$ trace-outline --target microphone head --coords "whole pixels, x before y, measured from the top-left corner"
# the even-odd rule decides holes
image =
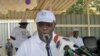
[[[79,46],[75,45],[74,46],[75,48],[79,48]]]
[[[75,44],[73,42],[66,40],[65,41],[62,37],[59,41],[60,41],[60,45],[59,49],[60,51],[64,51],[64,47],[67,46],[68,46],[72,49],[75,50],[75,47],[73,45]],[[57,44],[58,44],[58,43],[57,42]]]
[[[50,37],[49,34],[43,34],[43,39],[46,43],[50,41]]]
[[[80,49],[85,49],[87,48],[83,46],[79,47],[78,45],[74,45],[74,47],[79,49],[82,48]]]
[[[64,45],[64,50],[66,50],[70,49],[70,48],[67,44],[65,47]]]

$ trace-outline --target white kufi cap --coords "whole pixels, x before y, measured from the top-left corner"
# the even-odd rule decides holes
[[[79,31],[79,29],[75,28],[77,29],[73,29],[73,31]]]
[[[55,16],[53,12],[48,10],[41,10],[41,11],[37,13],[36,20],[35,19],[36,23],[39,22],[46,22],[51,23],[56,21]]]

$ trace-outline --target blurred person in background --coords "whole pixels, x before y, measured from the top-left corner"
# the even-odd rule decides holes
[[[22,19],[20,23],[19,24],[20,26],[15,27],[11,33],[10,36],[12,40],[13,38],[14,42],[14,46],[16,50],[17,51],[19,47],[22,43],[23,42],[27,39],[30,38],[30,34],[28,30],[26,29],[28,24],[27,20],[26,19]]]
[[[7,42],[5,46],[6,51],[7,55],[8,56],[13,56],[13,45],[10,40],[11,39],[7,39]]]
[[[76,29],[73,29],[72,35],[73,36],[69,37],[70,41],[71,41],[76,45],[79,47],[85,46],[84,45],[82,37],[79,36],[79,29],[75,28]]]

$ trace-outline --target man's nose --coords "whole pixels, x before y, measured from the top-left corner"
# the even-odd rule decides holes
[[[48,27],[49,26],[45,25],[44,24],[43,29],[48,29]]]

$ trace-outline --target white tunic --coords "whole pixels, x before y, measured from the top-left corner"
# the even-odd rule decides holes
[[[38,35],[38,33],[34,33],[34,34],[31,38],[27,40],[21,45],[16,54],[16,56],[48,56],[47,53],[47,51],[45,47],[46,45],[47,44],[40,40],[40,39]],[[75,45],[71,42],[66,40],[64,40],[62,36],[59,36],[59,39],[57,41],[60,41],[59,47],[57,49],[57,42],[55,44],[54,39],[56,35],[56,34],[53,33],[53,37],[50,43],[50,47],[52,55],[53,56],[64,56],[64,46],[68,45],[70,48],[74,49],[73,45]]]
[[[38,33],[35,33],[37,34],[33,34],[35,35],[33,36],[22,44],[19,49],[17,53],[16,52],[16,56],[48,56],[47,53],[47,51],[45,47],[46,45],[47,44],[40,40],[40,39],[38,35]],[[53,40],[52,40],[50,44],[50,48],[51,50],[52,56],[60,56],[59,53],[59,52],[56,47],[56,45]]]
[[[17,49],[21,44],[21,43],[27,39],[29,38],[27,37],[31,35],[30,34],[26,29],[23,29],[19,27],[15,27],[11,33],[11,36],[15,37],[16,40],[14,41],[14,45]]]
[[[81,37],[78,37],[76,38],[72,36],[73,37],[69,37],[70,41],[71,41],[76,45],[80,47],[85,45],[84,44],[83,41]]]

